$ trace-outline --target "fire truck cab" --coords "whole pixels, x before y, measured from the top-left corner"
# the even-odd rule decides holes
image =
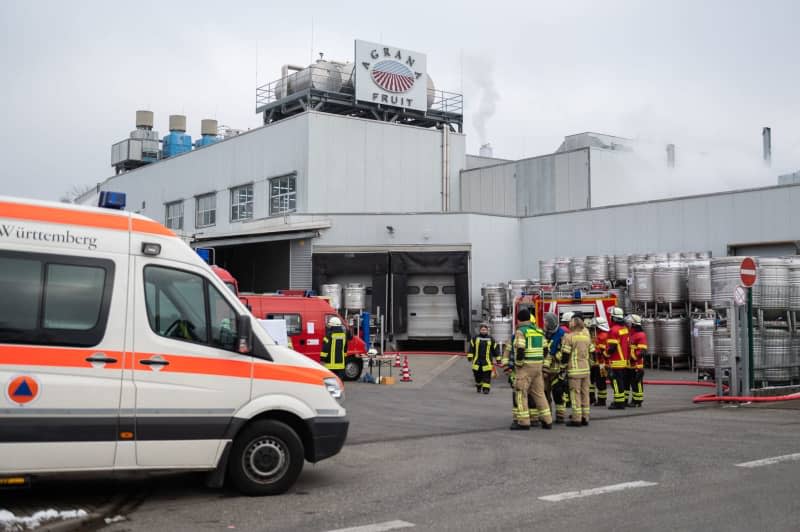
[[[520,309],[529,309],[537,324],[541,329],[544,325],[543,318],[546,312],[552,312],[560,318],[565,312],[579,312],[584,319],[602,316],[610,320],[609,310],[617,304],[617,296],[605,290],[590,289],[586,290],[577,289],[572,291],[566,290],[542,290],[534,294],[524,294],[514,299],[513,306],[513,321],[515,330],[518,325],[517,314]]]

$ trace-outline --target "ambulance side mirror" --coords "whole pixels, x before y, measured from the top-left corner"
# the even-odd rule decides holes
[[[252,339],[252,323],[249,315],[239,315],[237,319],[237,329],[238,333],[237,348],[238,353],[246,355],[251,353],[253,344]]]

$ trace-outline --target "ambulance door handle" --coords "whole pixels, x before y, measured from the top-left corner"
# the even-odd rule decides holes
[[[118,359],[109,357],[102,353],[95,353],[95,354],[85,359],[87,362],[94,363],[116,363]]]
[[[168,361],[161,358],[152,358],[150,359],[144,359],[140,360],[140,364],[150,366],[164,366],[169,365]]]

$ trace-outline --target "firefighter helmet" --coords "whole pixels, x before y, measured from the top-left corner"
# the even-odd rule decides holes
[[[560,321],[565,323],[569,323],[571,319],[575,316],[575,313],[571,311],[566,311],[568,312],[564,312],[561,316],[561,320]]]
[[[601,316],[598,316],[595,320],[596,325],[598,329],[608,332],[610,330],[609,325],[605,317]]]
[[[624,312],[621,307],[615,306],[610,309],[610,316],[613,321],[624,322]]]
[[[558,319],[556,315],[552,312],[548,312],[544,314],[544,325],[545,331],[551,333],[555,332],[558,327]]]
[[[342,322],[340,318],[336,316],[332,316],[328,321],[328,326],[331,327],[340,327],[342,326]]]
[[[517,316],[518,321],[523,322],[532,320],[531,319],[531,313],[527,308],[523,308],[518,311]]]
[[[638,326],[641,327],[642,325],[642,319],[640,315],[635,314],[631,314],[630,317],[632,325]]]

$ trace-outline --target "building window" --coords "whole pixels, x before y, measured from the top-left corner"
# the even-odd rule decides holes
[[[216,225],[216,193],[212,193],[196,197],[196,228]]]
[[[183,230],[183,201],[177,201],[175,202],[167,203],[165,206],[165,224],[167,228],[175,230]]]
[[[233,222],[251,219],[253,215],[253,184],[248,184],[231,189],[231,221]]]
[[[296,211],[296,175],[288,175],[270,179],[270,215],[277,215]]]

